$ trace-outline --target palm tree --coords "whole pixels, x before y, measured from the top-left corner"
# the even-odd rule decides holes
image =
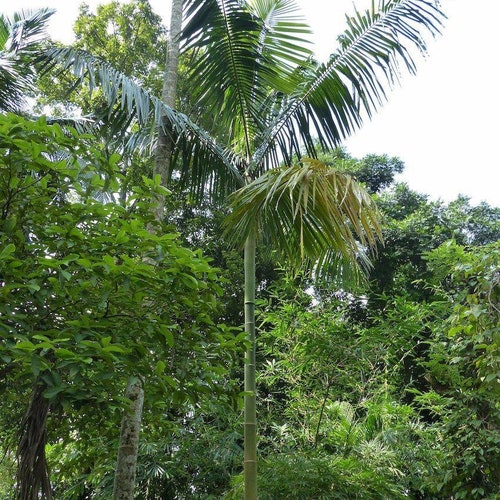
[[[0,111],[20,111],[25,103],[26,92],[31,88],[34,73],[28,61],[40,50],[40,44],[46,37],[46,31],[48,20],[55,10],[49,9],[42,9],[35,12],[17,13],[10,19],[0,14]]]
[[[414,54],[427,50],[424,35],[439,34],[443,16],[436,0],[380,0],[369,9],[347,18],[347,29],[338,39],[339,45],[326,64],[313,61],[305,39],[309,29],[298,15],[293,0],[186,0],[184,5],[187,24],[183,31],[183,50],[196,52],[197,57],[191,67],[191,86],[197,110],[210,115],[217,127],[211,134],[203,130],[192,120],[137,87],[134,82],[110,68],[105,62],[69,48],[46,50],[44,57],[46,69],[58,64],[95,85],[99,83],[110,104],[121,102],[121,112],[143,124],[162,124],[166,118],[171,128],[166,131],[175,143],[177,156],[183,158],[183,166],[177,173],[179,180],[196,194],[206,192],[219,197],[230,194],[233,211],[227,222],[227,232],[244,244],[245,280],[245,325],[249,342],[245,366],[245,498],[256,499],[255,334],[254,308],[255,288],[255,253],[259,235],[267,232],[293,265],[304,263],[316,272],[335,271],[346,278],[348,269],[358,269],[367,246],[373,245],[379,234],[376,211],[368,195],[348,177],[315,161],[317,147],[335,147],[362,125],[364,115],[370,117],[386,99],[388,90],[397,82],[401,66],[412,73],[416,71]],[[297,163],[304,150],[312,158]]]

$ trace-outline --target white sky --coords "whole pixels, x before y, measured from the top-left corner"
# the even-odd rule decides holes
[[[483,200],[500,207],[500,156],[496,150],[499,143],[500,85],[498,22],[500,15],[500,0],[442,0],[442,7],[448,16],[443,35],[430,43],[428,59],[419,62],[417,76],[405,78],[401,87],[390,94],[388,103],[354,136],[346,142],[347,150],[357,158],[369,153],[384,153],[402,158],[407,169],[400,179],[409,183],[411,188],[430,195],[432,199],[452,200],[460,193],[469,196],[474,204]],[[352,13],[353,2],[361,9],[370,5],[370,0],[297,0],[314,32],[315,50],[319,59],[325,59],[335,46],[336,37],[344,30],[344,13]],[[71,39],[72,27],[81,2],[77,0],[0,0],[0,12],[10,16],[15,11],[45,7],[57,8],[51,27],[52,37],[68,43]],[[170,1],[166,0],[149,0],[154,10],[168,21]],[[107,0],[86,0],[92,8]]]

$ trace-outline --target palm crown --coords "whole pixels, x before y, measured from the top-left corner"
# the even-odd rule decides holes
[[[254,178],[264,171],[283,163],[291,165],[294,156],[304,152],[313,158],[318,144],[323,147],[336,146],[361,126],[364,114],[370,116],[386,98],[387,91],[396,81],[402,67],[415,72],[414,56],[416,51],[426,51],[425,34],[435,35],[440,31],[442,15],[435,0],[381,0],[369,10],[347,17],[347,29],[338,39],[339,45],[327,63],[321,64],[313,60],[305,36],[310,31],[297,12],[297,5],[291,0],[195,0],[185,0],[185,17],[187,21],[182,36],[184,52],[196,51],[191,68],[193,98],[197,110],[213,114],[217,129],[207,133],[188,117],[170,108],[103,61],[72,48],[48,49],[44,59],[46,68],[59,63],[83,78],[87,76],[92,88],[99,84],[111,103],[119,103],[122,112],[142,124],[161,123],[165,114],[175,137],[178,154],[189,161],[180,172],[182,180],[196,192],[212,188],[212,194],[229,193],[245,184],[247,175]]]
[[[267,167],[274,167],[280,162],[290,163],[293,153],[300,154],[304,147],[309,155],[314,155],[317,140],[322,146],[336,146],[361,125],[363,113],[370,115],[386,99],[386,89],[393,84],[402,65],[412,72],[416,71],[411,48],[425,49],[423,32],[437,33],[440,26],[440,15],[434,2],[423,0],[396,0],[380,1],[376,9],[374,1],[371,9],[347,18],[348,28],[339,38],[339,46],[326,64],[319,64],[313,60],[304,35],[309,33],[308,27],[297,14],[297,7],[293,1],[281,0],[227,1],[207,0],[203,2],[191,2],[187,11],[189,22],[184,30],[185,48],[201,49],[196,63],[192,68],[193,88],[200,105],[217,115],[217,121],[229,135],[226,143],[239,157],[247,172],[254,172]]]

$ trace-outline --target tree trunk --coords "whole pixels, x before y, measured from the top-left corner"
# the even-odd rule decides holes
[[[16,500],[37,500],[41,497],[50,500],[52,496],[45,451],[47,440],[46,423],[49,410],[49,401],[42,395],[47,386],[38,379],[34,386],[29,406],[22,420],[20,428],[20,437],[17,452],[18,465],[17,470],[17,481]]]
[[[176,103],[177,86],[178,74],[178,63],[180,47],[179,44],[179,38],[182,27],[182,12],[183,0],[173,0],[167,49],[162,94],[162,101],[170,107],[175,109]],[[173,142],[172,138],[169,134],[170,125],[164,117],[163,120],[163,126],[158,127],[157,145],[154,168],[154,175],[160,175],[161,179],[161,185],[166,187],[171,173],[171,162],[173,147]],[[165,202],[163,196],[158,196],[156,202],[154,210],[156,219],[160,221],[163,217],[163,211]]]
[[[131,377],[128,382],[125,396],[132,401],[129,408],[125,409],[121,429],[116,470],[114,479],[113,500],[134,500],[135,477],[137,462],[140,430],[142,418],[142,412],[144,397],[144,393],[141,380],[135,377]]]
[[[133,500],[135,484],[135,479],[139,442],[139,435],[142,418],[142,410],[144,398],[144,391],[141,381],[130,379],[127,386],[126,395],[132,402],[132,408],[124,413],[121,430],[116,472],[114,482],[113,500]],[[182,26],[182,14],[183,0],[172,0],[172,7],[164,77],[162,93],[162,101],[170,107],[175,108],[178,70],[179,44],[179,37]],[[173,145],[171,138],[167,132],[169,123],[164,123],[163,127],[158,128],[157,146],[153,174],[161,176],[161,185],[166,186],[170,174]],[[165,201],[163,196],[157,196],[154,201],[153,212],[156,220],[161,221],[163,216]]]
[[[257,437],[256,414],[256,385],[255,344],[256,340],[255,331],[255,268],[256,236],[254,231],[248,238],[245,244],[244,255],[245,287],[245,330],[249,344],[245,356],[244,379],[244,466],[245,500],[257,500]]]

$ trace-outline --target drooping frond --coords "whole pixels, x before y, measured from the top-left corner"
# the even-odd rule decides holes
[[[290,167],[283,167],[270,170],[236,192],[230,197],[232,210],[227,222],[227,233],[235,242],[242,243],[252,230],[258,229],[280,248],[289,262],[295,267],[305,264],[314,267],[320,274],[349,264],[353,269],[367,264],[366,251],[368,247],[373,247],[381,237],[377,207],[366,191],[349,176],[310,158],[304,158],[301,164]]]
[[[38,62],[42,72],[57,71],[71,71],[78,79],[75,88],[83,84],[87,84],[91,91],[99,88],[107,101],[108,116],[107,122],[115,125],[116,131],[126,131],[134,122],[149,131],[149,144],[154,148],[155,133],[158,126],[164,126],[166,120],[170,126],[166,128],[167,133],[172,134],[176,148],[176,154],[182,156],[185,168],[181,171],[181,183],[189,184],[195,191],[217,186],[223,192],[229,192],[242,185],[243,181],[239,167],[241,161],[233,152],[218,145],[209,134],[183,114],[172,109],[124,74],[118,71],[102,60],[91,55],[84,51],[71,48],[52,48],[45,50]]]
[[[33,56],[40,44],[47,36],[46,32],[48,21],[54,12],[54,9],[41,9],[35,12],[15,13],[12,20],[0,14],[0,110],[9,111],[16,111],[21,110],[25,102],[25,93],[30,90],[34,75],[32,62],[29,58]]]
[[[285,148],[302,143],[310,155],[315,155],[314,146],[316,137],[323,147],[335,147],[360,127],[365,113],[369,118],[387,98],[387,92],[396,83],[403,68],[412,73],[416,72],[415,57],[426,50],[426,36],[439,34],[444,16],[440,10],[438,0],[380,0],[377,7],[373,1],[371,9],[347,18],[348,29],[339,37],[340,47],[331,56],[327,63],[302,68],[303,83],[291,94],[281,97],[281,110],[260,137],[261,146],[254,155],[253,164],[256,169],[268,155],[276,155],[272,148]],[[290,156],[288,151],[280,155],[284,157]]]
[[[194,98],[201,108],[217,115],[217,122],[226,134],[230,147],[249,159],[255,149],[255,137],[262,129],[265,122],[262,112],[262,105],[273,90],[290,91],[294,86],[294,68],[312,54],[301,35],[310,32],[301,18],[296,15],[297,8],[294,2],[279,0],[256,0],[247,2],[234,0],[203,0],[188,2],[187,18],[188,22],[183,31],[184,50],[194,49],[198,51],[196,61],[191,70]]]

